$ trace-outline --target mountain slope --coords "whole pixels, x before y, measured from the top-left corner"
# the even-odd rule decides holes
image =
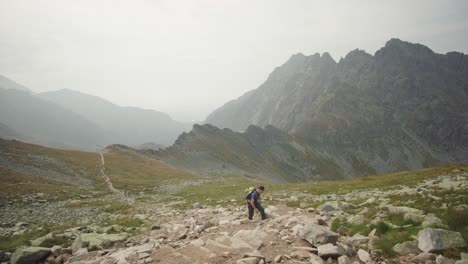
[[[42,99],[28,92],[19,90],[0,88],[0,122],[15,131],[22,134],[31,142],[49,146],[64,148],[93,150],[106,146],[105,132],[98,126],[94,123],[71,111],[66,109],[59,105]]]
[[[189,125],[177,122],[173,120],[166,114],[158,111],[142,109],[134,107],[122,107],[114,104],[101,98],[70,90],[65,89],[57,91],[41,93],[39,96],[56,103],[68,109],[81,115],[95,123],[100,125],[105,131],[110,142],[128,145],[133,145],[142,144],[146,142],[154,142],[167,145],[172,144],[178,135],[184,131],[190,129]]]
[[[342,170],[343,175],[373,174],[420,168],[445,163],[459,163],[468,161],[468,85],[468,56],[453,51],[444,55],[435,53],[425,46],[392,39],[373,56],[360,50],[354,50],[337,63],[328,54],[307,56],[300,54],[294,55],[283,65],[275,69],[261,86],[216,110],[205,121],[220,127],[226,127],[243,132],[251,123],[263,127],[271,124],[299,138],[322,153],[327,153]]]
[[[4,76],[0,75],[0,88],[7,89],[14,89],[28,92],[32,92],[28,88],[13,81],[9,79]]]
[[[338,168],[329,160],[321,156],[312,149],[304,146],[286,133],[272,126],[267,126],[263,129],[255,126],[249,126],[245,133],[240,133],[227,129],[222,130],[210,125],[195,125],[190,133],[183,133],[171,147],[156,151],[148,150],[144,152],[155,155],[164,161],[178,168],[184,169],[198,174],[215,176],[222,175],[236,175],[259,176],[278,182],[296,182],[326,179],[335,179],[341,177]]]

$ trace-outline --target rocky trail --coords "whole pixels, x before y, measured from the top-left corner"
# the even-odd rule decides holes
[[[123,193],[115,188],[114,187],[110,179],[106,173],[105,170],[105,161],[103,152],[99,152],[101,162],[100,163],[100,167],[99,165],[100,172],[106,183],[110,191],[117,193]]]
[[[99,167],[100,173],[109,189],[112,192],[119,196],[119,199],[129,204],[134,204],[135,202],[134,198],[129,196],[124,192],[119,190],[114,187],[111,180],[107,174],[106,172],[105,165],[104,152],[99,152],[100,160],[101,161]]]
[[[14,253],[0,252],[0,258],[4,262],[16,264],[21,263],[88,263],[92,264],[165,263],[181,264],[190,263],[234,263],[238,264],[279,263],[413,263],[468,263],[466,243],[460,233],[449,229],[437,216],[419,209],[392,203],[392,196],[413,194],[420,195],[428,199],[439,199],[435,190],[463,191],[468,189],[468,172],[453,176],[441,176],[435,180],[427,180],[412,186],[402,186],[396,190],[372,189],[342,194],[313,195],[305,193],[295,193],[279,192],[265,196],[266,211],[269,218],[263,222],[256,218],[252,221],[246,220],[246,206],[235,199],[226,205],[206,206],[196,202],[190,209],[176,209],[180,202],[152,203],[134,203],[130,218],[147,223],[139,227],[127,227],[116,224],[105,226],[91,224],[70,228],[60,232],[53,232],[32,241],[30,247],[20,247]],[[393,247],[394,257],[388,258],[378,246],[385,237],[381,227],[390,228],[402,237],[406,230],[416,228],[417,232]],[[309,207],[303,208],[284,206],[290,202],[312,201],[320,204],[315,208]],[[396,225],[390,221],[396,215],[412,220],[411,224]],[[28,228],[28,223],[17,223],[14,228],[20,231]],[[467,210],[467,204],[453,205],[454,210]],[[352,233],[353,226],[358,226],[360,231]],[[352,224],[335,227],[338,222]],[[365,232],[366,227],[371,227],[370,233]]]

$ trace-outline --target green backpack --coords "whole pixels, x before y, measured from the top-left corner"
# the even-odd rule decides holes
[[[245,189],[244,194],[245,199],[249,199],[250,195],[257,189],[254,187],[247,187],[249,188]]]

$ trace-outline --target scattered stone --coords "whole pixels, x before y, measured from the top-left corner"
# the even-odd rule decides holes
[[[34,263],[38,262],[47,258],[47,257],[51,252],[49,248],[39,247],[19,247],[13,254],[11,258],[11,264],[27,264]]]
[[[323,262],[322,258],[315,254],[310,254],[310,263],[315,264],[323,264]]]
[[[410,261],[415,262],[420,262],[425,263],[427,261],[433,261],[435,260],[437,255],[436,254],[423,252],[415,256],[409,258]]]
[[[436,257],[436,264],[454,264],[455,262],[455,260],[450,259],[443,256],[444,255],[440,255]]]
[[[298,230],[299,235],[309,242],[311,244],[316,246],[319,245],[323,245],[328,243],[335,244],[336,244],[337,241],[339,236],[338,234],[333,232],[326,228],[318,225],[312,224],[307,224]]]
[[[418,248],[418,241],[407,241],[399,244],[397,244],[393,247],[393,251],[397,253],[398,255],[405,256],[411,254],[418,254],[422,251]]]
[[[236,263],[239,264],[258,264],[260,260],[259,258],[253,257],[247,257],[249,258],[244,258],[237,261]]]
[[[293,252],[289,255],[293,258],[300,260],[304,260],[308,258],[309,258],[310,252],[307,250],[297,250]]]
[[[350,262],[349,257],[347,256],[341,256],[336,260],[338,260],[338,264],[349,264]]]
[[[345,250],[339,246],[336,246],[330,243],[324,245],[322,245],[318,247],[318,255],[323,258],[330,258],[328,257],[336,258],[340,256],[345,254]]]
[[[280,263],[282,259],[282,255],[278,255],[274,258],[273,262],[278,263]]]
[[[449,249],[457,248],[467,246],[463,238],[459,232],[457,232],[441,229],[427,228],[420,231],[418,235],[418,247],[424,252],[437,253]]]
[[[371,255],[366,251],[362,249],[359,249],[357,253],[358,257],[362,262],[367,263],[371,263],[372,261]]]
[[[99,248],[105,248],[110,246],[118,242],[123,242],[129,237],[128,233],[107,234],[89,233],[83,233],[78,235],[75,240],[71,247],[73,252],[75,252],[84,247],[91,251],[96,250]]]
[[[199,203],[194,203],[193,205],[192,203],[192,208],[195,209],[203,209],[203,205],[202,205]]]
[[[318,249],[317,248],[307,247],[293,247],[293,249],[298,250],[303,250],[307,251],[311,253],[317,254],[318,253]]]

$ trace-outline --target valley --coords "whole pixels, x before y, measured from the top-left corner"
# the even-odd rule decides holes
[[[196,176],[168,165],[149,155],[121,145],[113,145],[98,153],[52,149],[20,142],[2,140],[2,167],[1,180],[3,184],[0,199],[0,256],[22,263],[25,258],[47,259],[56,263],[194,263],[334,263],[338,261],[376,263],[393,261],[402,262],[442,259],[461,259],[460,250],[466,247],[468,210],[468,167],[464,165],[452,165],[386,175],[361,177],[355,179],[304,183],[274,183],[267,179],[234,175],[220,177],[208,176]],[[247,220],[246,208],[242,193],[247,186],[265,185],[266,191],[262,200],[270,219],[263,222],[256,217],[252,223]],[[418,249],[418,245],[435,245],[440,242],[429,241],[422,235],[435,230],[449,230],[442,234],[457,237],[440,249]],[[318,232],[326,232],[326,240],[316,240]],[[102,175],[108,175],[108,183]]]

